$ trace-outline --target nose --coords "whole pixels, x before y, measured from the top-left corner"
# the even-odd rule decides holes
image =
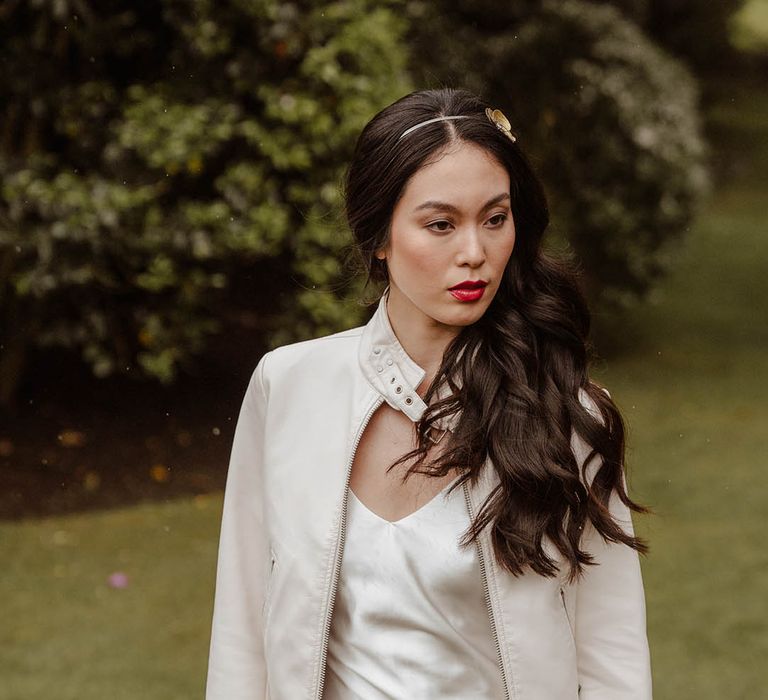
[[[463,231],[462,235],[458,237],[459,247],[456,256],[456,261],[458,265],[462,266],[466,265],[472,268],[480,267],[485,261],[486,256],[484,243],[482,239],[482,235],[476,226],[470,226]]]

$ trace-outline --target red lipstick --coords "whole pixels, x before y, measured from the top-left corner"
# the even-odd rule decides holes
[[[467,280],[450,288],[449,291],[456,299],[463,302],[467,302],[479,300],[483,296],[487,281],[483,280]]]

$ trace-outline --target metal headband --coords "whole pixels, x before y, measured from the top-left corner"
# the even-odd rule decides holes
[[[408,134],[417,129],[428,124],[440,121],[452,120],[459,119],[470,118],[469,115],[455,115],[453,116],[442,116],[429,119],[412,126],[402,133],[398,139],[399,140]]]

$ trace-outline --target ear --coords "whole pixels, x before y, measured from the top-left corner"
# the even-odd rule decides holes
[[[381,260],[385,260],[386,258],[386,250],[382,248],[376,251],[375,251],[374,255],[377,259]]]

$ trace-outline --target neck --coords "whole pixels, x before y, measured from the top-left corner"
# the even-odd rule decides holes
[[[417,390],[422,397],[439,369],[445,349],[460,329],[440,323],[426,315],[407,298],[395,288],[390,287],[386,310],[392,328],[398,340],[406,352],[427,373]]]

